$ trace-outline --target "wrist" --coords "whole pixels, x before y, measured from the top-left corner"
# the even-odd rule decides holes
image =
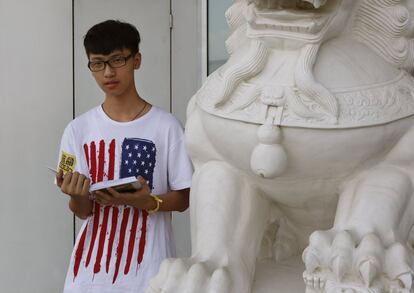
[[[161,204],[163,201],[162,199],[155,194],[151,193],[150,195],[151,201],[152,202],[151,207],[146,209],[146,210],[149,214],[156,213],[160,208]]]
[[[69,193],[70,200],[76,202],[85,202],[90,200],[89,196],[79,195],[70,195]]]
[[[78,199],[71,198],[69,201],[69,209],[78,217],[82,219],[84,219],[88,217],[92,212],[93,208],[93,205],[91,201],[89,200],[85,201],[81,201]]]
[[[148,194],[146,203],[143,209],[147,210],[147,211],[151,210],[156,209],[157,205],[157,201],[150,195],[152,194]]]

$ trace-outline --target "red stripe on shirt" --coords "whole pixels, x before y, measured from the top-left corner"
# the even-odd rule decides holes
[[[110,235],[108,245],[107,255],[106,262],[106,271],[108,274],[111,258],[112,254],[112,250],[114,242],[118,219],[119,210],[117,207],[113,207],[112,212],[112,221]]]
[[[91,142],[90,149],[90,173],[92,184],[96,183],[97,161],[96,160],[96,147],[95,142]]]
[[[134,214],[132,222],[132,228],[131,226],[129,241],[127,258],[126,263],[124,270],[124,275],[128,274],[130,267],[131,262],[134,249],[135,241],[139,216],[139,210],[135,208],[134,210]]]
[[[78,273],[79,269],[83,254],[85,241],[87,233],[87,227],[88,229],[89,220],[88,222],[85,226],[78,244],[75,254],[74,267],[74,272],[73,270],[74,275],[74,279],[75,279]]]
[[[103,140],[101,140],[99,144],[98,164],[98,171],[97,178],[97,182],[99,182],[103,181],[104,173],[105,155],[105,141]]]
[[[86,158],[87,166],[88,164],[88,170],[90,166],[89,155],[89,151],[88,146],[87,144],[83,144],[85,145],[83,146]]]
[[[109,149],[109,159],[108,176],[108,180],[113,180],[114,178],[114,174],[115,156],[115,139],[113,139],[110,144]]]
[[[106,261],[106,271],[108,274],[112,254],[112,250],[115,237],[115,234],[117,226],[119,209],[117,207],[113,207],[112,210],[112,221],[111,228],[108,245]],[[109,157],[108,176],[108,180],[113,180],[114,178],[115,155],[115,139],[112,139],[109,146]]]
[[[142,225],[141,232],[141,236],[139,245],[139,249],[138,258],[137,257],[138,264],[142,264],[140,263],[142,262],[145,248],[146,240],[146,236],[147,222],[148,212],[144,210],[142,211],[143,215]]]
[[[118,275],[119,269],[120,264],[123,252],[126,230],[128,222],[129,212],[130,214],[130,208],[125,208],[124,211],[122,221],[121,223],[120,234],[119,242],[117,248],[117,255],[115,271],[113,278],[113,282],[114,284],[116,280]]]
[[[88,267],[91,257],[95,243],[98,229],[99,225],[100,211],[100,206],[99,204],[95,202],[94,209],[94,213],[93,217],[94,217],[93,223],[93,227],[91,240],[89,245],[89,249],[87,257],[85,266]]]
[[[99,272],[100,272],[101,266],[101,261],[103,253],[106,235],[107,228],[109,215],[110,207],[111,206],[106,206],[104,209],[104,214],[101,228],[99,238],[99,242],[97,254],[94,266],[94,272],[95,274]]]

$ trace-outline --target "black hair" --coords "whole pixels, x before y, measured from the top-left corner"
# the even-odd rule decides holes
[[[128,23],[117,20],[107,20],[97,24],[89,29],[84,38],[84,45],[87,56],[90,54],[98,54],[107,55],[116,50],[129,49],[133,55],[139,52],[140,36],[139,32],[136,27]]]

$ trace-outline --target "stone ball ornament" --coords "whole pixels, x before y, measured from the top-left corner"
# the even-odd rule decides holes
[[[281,142],[281,132],[278,127],[271,124],[264,124],[258,128],[258,145],[256,145],[251,155],[251,168],[254,173],[264,178],[274,178],[280,175],[282,175],[286,168],[287,164],[287,157],[282,145],[278,144]]]
[[[226,63],[210,75],[189,103],[186,127],[186,145],[195,168],[190,198],[192,254],[187,258],[164,260],[159,272],[150,282],[147,293],[333,293],[341,292],[362,293],[413,293],[414,248],[414,77],[414,0],[236,0],[225,14],[231,33],[225,44],[230,56]]]

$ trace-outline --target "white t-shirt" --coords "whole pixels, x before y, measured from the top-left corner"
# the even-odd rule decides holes
[[[143,116],[131,122],[117,122],[109,118],[100,105],[72,121],[66,128],[62,137],[59,163],[61,167],[76,171],[89,177],[93,183],[108,180],[140,175],[145,178],[155,194],[163,194],[171,190],[178,190],[190,187],[193,169],[187,154],[181,125],[172,115],[154,106]],[[170,212],[159,212],[150,215],[145,211],[135,209],[131,206],[101,207],[95,201],[93,214],[86,220],[78,236],[71,259],[65,283],[64,293],[140,293],[145,291],[150,278],[156,274],[163,259],[174,256],[175,250],[172,232]]]

